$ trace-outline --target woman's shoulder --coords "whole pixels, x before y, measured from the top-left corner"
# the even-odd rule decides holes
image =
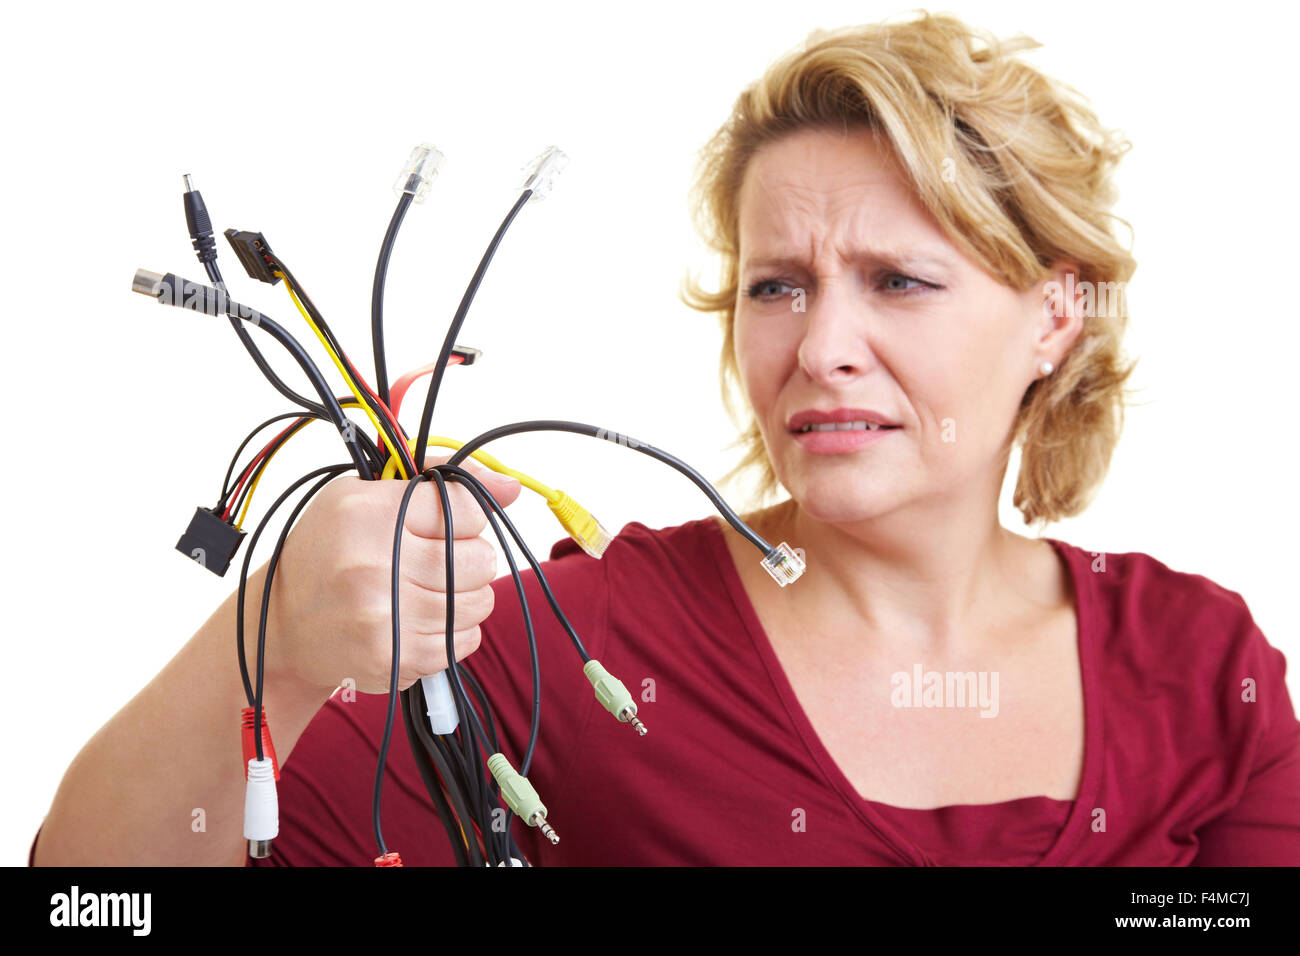
[[[1145,551],[1109,552],[1048,539],[1071,566],[1079,615],[1087,615],[1086,624],[1103,637],[1103,652],[1132,659],[1136,663],[1176,667],[1181,674],[1219,672],[1245,664],[1250,656],[1271,666],[1284,666],[1281,652],[1270,646],[1259,629],[1243,596],[1205,575],[1178,569]]]

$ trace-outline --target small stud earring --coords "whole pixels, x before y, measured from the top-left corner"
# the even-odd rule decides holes
[[[1054,370],[1054,366],[1052,362],[1044,360],[1041,364],[1039,368],[1040,371],[1043,376],[1049,376]]]

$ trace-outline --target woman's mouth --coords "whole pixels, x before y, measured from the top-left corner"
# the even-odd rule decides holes
[[[807,424],[791,431],[796,442],[807,451],[817,454],[836,454],[854,451],[866,445],[875,443],[901,426],[893,425],[880,425],[862,420],[817,424]]]

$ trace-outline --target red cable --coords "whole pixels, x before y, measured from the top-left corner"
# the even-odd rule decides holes
[[[229,521],[234,507],[234,503],[238,498],[243,486],[248,480],[257,465],[269,452],[281,438],[294,429],[302,426],[311,419],[303,417],[299,419],[284,429],[269,442],[249,464],[242,474],[238,484],[230,496],[230,502],[222,516],[222,520]]]
[[[399,411],[405,395],[411,385],[420,378],[434,372],[438,364],[434,361],[425,366],[406,373],[397,380],[390,390],[390,398],[395,413]],[[452,356],[447,363],[449,367],[456,364],[461,364],[463,360],[462,356]]]

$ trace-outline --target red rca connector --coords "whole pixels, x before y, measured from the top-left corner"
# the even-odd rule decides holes
[[[248,773],[247,768],[248,762],[256,757],[256,743],[254,735],[254,707],[244,707],[241,712],[242,744],[243,756],[247,779]],[[280,776],[278,762],[271,739],[264,708],[261,715],[261,727],[262,745],[264,757],[269,758],[272,763],[274,779],[279,782]]]
[[[374,859],[375,866],[380,867],[402,867],[403,865],[399,852],[391,851],[381,856]]]

